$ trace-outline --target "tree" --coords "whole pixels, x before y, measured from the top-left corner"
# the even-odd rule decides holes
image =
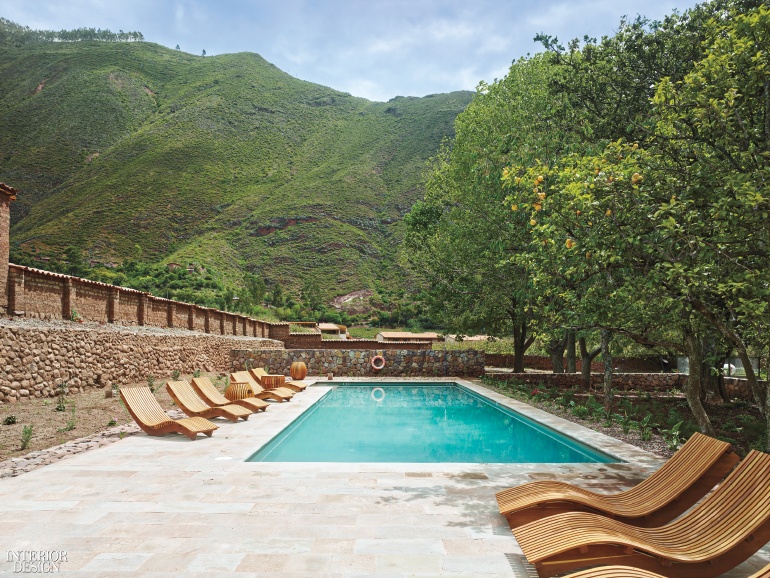
[[[279,307],[283,306],[284,302],[284,298],[283,291],[279,282],[275,282],[271,292],[270,301],[273,307]]]
[[[181,49],[180,50],[180,46],[178,43],[175,48],[175,50],[180,51]]]
[[[300,297],[306,307],[312,311],[320,309],[322,305],[322,296],[320,287],[317,281],[313,277],[308,277],[304,280],[301,292]]]
[[[206,50],[204,50],[206,49],[202,50],[202,57],[205,57],[206,55]]]
[[[576,137],[553,131],[552,121],[555,116],[568,117],[568,111],[559,110],[564,100],[548,94],[548,79],[553,70],[547,56],[515,61],[505,78],[490,84],[481,83],[473,102],[455,120],[456,135],[453,142],[444,145],[428,171],[425,201],[416,204],[405,218],[407,233],[402,255],[406,263],[425,280],[427,304],[432,315],[450,331],[464,333],[483,331],[496,336],[514,335],[515,369],[523,372],[523,355],[534,340],[532,324],[533,312],[529,307],[530,279],[526,268],[511,258],[528,242],[524,220],[511,220],[500,177],[501,168],[512,162],[532,162],[537,158],[553,158],[580,144]]]
[[[266,286],[261,276],[249,273],[244,274],[245,294],[250,305],[259,306],[262,302],[266,292]]]

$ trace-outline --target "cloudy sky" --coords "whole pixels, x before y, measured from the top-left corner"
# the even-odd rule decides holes
[[[417,96],[463,89],[474,90],[480,80],[491,81],[504,75],[513,60],[541,50],[531,39],[538,31],[557,36],[564,42],[574,37],[612,35],[623,15],[659,19],[677,9],[682,12],[696,3],[692,0],[429,0],[0,0],[0,16],[31,28],[59,30],[86,27],[142,32],[146,40],[199,55],[204,49],[208,55],[246,51],[255,52],[293,76],[373,100],[385,101],[395,96]]]

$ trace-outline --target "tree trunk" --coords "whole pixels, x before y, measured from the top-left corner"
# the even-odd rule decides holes
[[[547,347],[551,359],[553,374],[559,374],[564,373],[564,352],[566,347],[567,339],[566,333],[561,339],[554,337],[549,340]]]
[[[601,329],[601,350],[604,367],[604,378],[603,382],[604,400],[605,411],[609,412],[612,411],[613,405],[612,382],[612,359],[610,349],[610,342],[612,338],[612,334],[609,330]]]
[[[697,300],[691,300],[694,309],[717,328],[727,340],[736,350],[744,366],[747,381],[751,389],[754,399],[762,414],[768,417],[767,396],[767,389],[759,385],[757,378],[749,359],[745,344],[739,334],[730,326],[708,309],[705,304]]]
[[[591,388],[591,363],[602,350],[600,346],[589,352],[587,349],[587,344],[584,337],[579,337],[579,345],[581,357],[581,388],[588,390]]]
[[[702,340],[702,354],[703,358],[700,396],[702,402],[709,404],[721,404],[728,400],[722,396],[719,380],[722,362],[718,353],[718,345],[712,335],[707,335]]]
[[[576,373],[576,352],[575,333],[574,329],[568,329],[567,332],[566,355],[567,361],[567,373],[573,374]]]
[[[526,323],[518,324],[514,322],[514,373],[524,373],[524,355],[534,341],[534,336],[528,337]]]
[[[701,382],[703,357],[700,343],[691,328],[687,328],[684,335],[688,358],[689,368],[689,375],[685,391],[688,404],[695,419],[702,433],[714,437],[715,433],[709,418],[701,402],[700,395],[700,390]]]

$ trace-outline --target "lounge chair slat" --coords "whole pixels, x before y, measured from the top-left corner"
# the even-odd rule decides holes
[[[179,381],[168,381],[166,387],[169,394],[184,413],[191,417],[202,417],[206,418],[217,417],[223,417],[232,421],[236,421],[240,418],[244,420],[248,419],[252,412],[245,408],[237,405],[231,404],[216,407],[212,407],[205,403],[186,380]]]
[[[665,578],[659,574],[651,571],[625,566],[604,566],[578,572],[564,577],[565,578]],[[770,578],[770,564],[752,575],[747,578]]]
[[[747,456],[713,493],[680,518],[660,528],[635,527],[597,514],[578,512],[562,513],[515,528],[513,532],[527,559],[534,564],[541,578],[587,566],[603,564],[621,564],[657,572],[667,577],[706,578],[718,576],[751,556],[770,539],[770,455],[752,450]]]
[[[730,444],[696,432],[663,466],[644,481],[627,491],[612,495],[603,495],[566,483],[550,481],[538,481],[507,489],[496,494],[499,509],[513,528],[549,515],[570,511],[596,512],[636,526],[649,527],[660,526],[676,518],[692,506],[726,476],[739,460]]]
[[[157,401],[149,387],[137,387],[135,388],[120,388],[119,394],[131,416],[144,432],[150,435],[163,435],[167,433],[180,433],[191,439],[195,439],[197,433],[203,433],[210,437],[215,429],[219,429],[216,425],[201,417],[189,418],[178,420],[172,420],[165,412]]]
[[[287,382],[285,375],[275,374],[268,374],[264,368],[251,368],[249,371],[250,375],[265,389],[272,389],[277,387],[281,387],[296,392],[302,391],[307,388],[307,384],[300,381],[293,381]]]
[[[235,400],[229,400],[223,395],[219,391],[213,384],[208,377],[199,377],[191,379],[191,384],[195,390],[205,402],[212,406],[218,407],[232,404],[241,406],[255,413],[258,411],[265,411],[270,404],[262,400],[255,397],[251,397]]]
[[[247,383],[252,391],[251,396],[261,399],[271,399],[282,402],[290,400],[293,396],[294,392],[280,388],[268,390],[264,389],[248,371],[238,371],[230,374],[230,379],[231,383]]]

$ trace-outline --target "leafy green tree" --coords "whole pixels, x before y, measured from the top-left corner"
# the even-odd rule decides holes
[[[320,287],[317,281],[313,277],[308,277],[304,280],[300,297],[306,307],[312,311],[318,310],[322,304],[322,296]]]
[[[529,163],[538,158],[553,158],[580,144],[576,136],[553,131],[552,119],[569,117],[569,112],[562,109],[565,101],[548,93],[549,76],[554,70],[546,56],[516,61],[504,79],[488,84],[482,83],[469,107],[457,117],[455,124],[456,136],[453,142],[445,145],[434,159],[428,174],[424,201],[416,204],[405,218],[407,233],[403,254],[404,261],[425,280],[426,303],[432,316],[452,332],[467,333],[483,331],[495,335],[514,335],[516,368],[522,372],[524,353],[534,340],[533,312],[529,307],[531,287],[528,270],[512,259],[528,241],[524,218],[511,220],[499,172],[508,163]]]
[[[245,294],[250,305],[257,306],[261,304],[264,299],[266,291],[266,286],[261,276],[250,273],[244,274]]]
[[[698,257],[698,265],[683,272],[683,294],[692,308],[717,328],[741,357],[757,404],[770,421],[766,392],[759,384],[749,361],[750,342],[764,350],[768,344],[768,302],[770,298],[770,200],[766,192],[770,169],[770,86],[767,70],[770,63],[770,10],[764,5],[744,13],[733,12],[727,22],[713,21],[707,26],[706,55],[680,83],[667,78],[659,84],[654,101],[657,123],[654,143],[659,151],[660,170],[671,176],[666,184],[671,194],[669,202],[661,205],[660,212],[671,235]]]
[[[272,289],[270,297],[270,302],[273,307],[282,307],[284,304],[284,296],[282,288],[279,282],[275,282]]]

